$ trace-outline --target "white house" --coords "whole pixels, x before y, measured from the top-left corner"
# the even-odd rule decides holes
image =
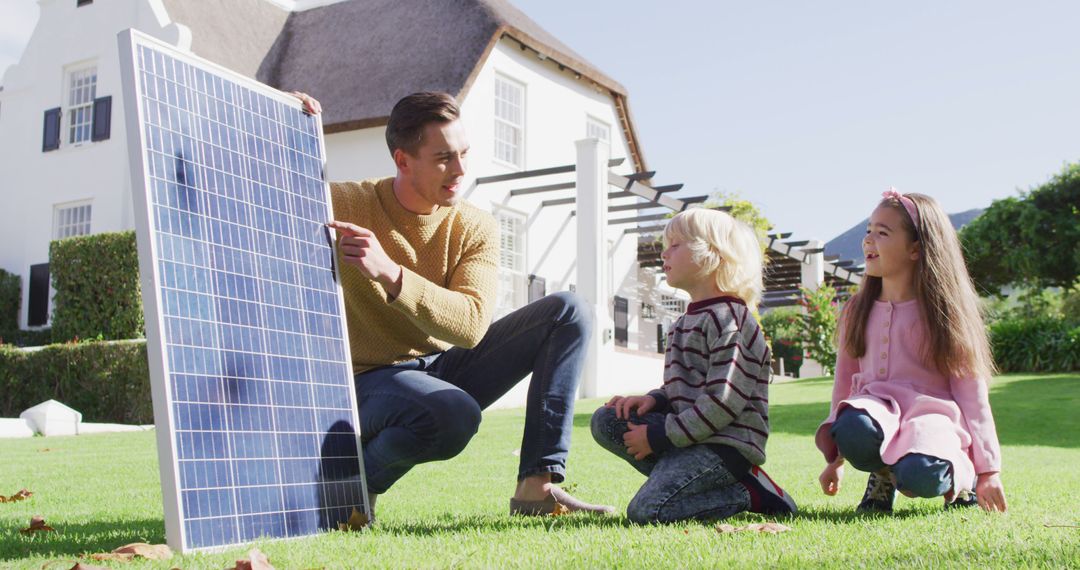
[[[0,97],[0,190],[10,207],[0,212],[0,268],[22,276],[24,293],[19,318],[21,327],[46,326],[49,317],[48,246],[54,238],[134,228],[116,39],[117,32],[132,27],[274,87],[311,93],[323,103],[329,180],[354,179],[393,174],[393,165],[383,139],[387,115],[399,97],[420,90],[443,90],[458,96],[471,143],[467,200],[494,213],[502,229],[502,279],[497,311],[504,313],[539,295],[590,283],[600,317],[597,359],[585,388],[586,396],[653,387],[661,374],[662,328],[680,312],[684,297],[658,283],[654,270],[639,265],[639,209],[649,205],[627,188],[608,188],[607,164],[591,174],[601,189],[598,197],[578,196],[583,171],[543,174],[547,168],[580,164],[582,140],[597,139],[592,148],[612,159],[611,172],[627,175],[646,172],[644,156],[628,109],[627,91],[504,0],[228,0],[40,0],[40,20],[21,59],[3,76]],[[586,228],[599,241],[600,261],[579,265],[579,228]],[[591,207],[601,228],[575,214]],[[504,403],[524,400],[524,392],[511,394]]]

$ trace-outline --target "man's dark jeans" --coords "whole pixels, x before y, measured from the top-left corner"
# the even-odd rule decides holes
[[[574,403],[593,325],[591,312],[583,300],[574,294],[562,292],[546,296],[492,323],[482,341],[473,349],[454,348],[403,363],[362,373],[355,377],[367,482],[370,493],[384,493],[416,464],[452,458],[462,451],[477,431],[482,411],[532,372],[528,393],[518,479],[550,472],[554,483],[563,481],[572,428]]]

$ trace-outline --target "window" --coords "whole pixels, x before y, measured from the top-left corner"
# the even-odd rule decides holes
[[[610,143],[610,127],[609,125],[588,115],[586,123],[586,138],[595,138]]]
[[[80,7],[92,4],[93,0],[77,0],[77,7]]]
[[[661,297],[661,305],[665,310],[676,313],[682,313],[686,312],[686,301],[682,299],[669,295],[663,294]]]
[[[499,287],[496,308],[496,318],[503,316],[525,304],[528,297],[528,276],[525,271],[525,216],[500,208],[495,214],[499,229],[499,237],[500,249],[498,270],[499,274]]]
[[[640,308],[640,314],[641,318],[646,319],[656,319],[655,309],[654,305],[642,302]]]
[[[524,154],[523,150],[524,132],[524,85],[500,76],[495,76],[494,149],[494,158],[518,168],[524,168]]]
[[[75,236],[87,235],[91,233],[91,204],[85,204],[58,206],[54,208],[53,239],[62,239]]]
[[[96,67],[88,67],[69,72],[68,91],[68,121],[69,143],[80,143],[91,140],[93,121],[93,111],[97,79]]]

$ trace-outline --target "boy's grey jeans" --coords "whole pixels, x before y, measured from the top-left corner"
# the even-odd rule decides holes
[[[602,407],[593,414],[591,424],[593,437],[601,446],[624,459],[648,478],[628,505],[627,517],[638,524],[675,522],[690,519],[709,520],[726,518],[749,509],[751,505],[749,491],[738,481],[746,475],[750,467],[749,463],[735,448],[719,445],[694,445],[669,450],[658,456],[654,453],[641,460],[636,459],[628,453],[622,437],[628,430],[628,420],[617,418],[614,408]],[[640,417],[632,412],[629,423],[646,424],[665,421],[665,413],[647,413]]]

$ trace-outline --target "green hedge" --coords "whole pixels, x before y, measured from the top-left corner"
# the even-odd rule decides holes
[[[145,341],[58,343],[33,351],[0,344],[0,417],[16,417],[25,409],[50,399],[55,399],[82,413],[84,422],[143,424],[153,423],[153,417],[148,365]]]
[[[21,304],[21,280],[19,276],[0,269],[0,342],[10,342],[18,328],[18,314]]]
[[[76,237],[53,241],[50,246],[50,269],[53,286],[56,291],[52,319],[52,338],[56,343],[77,339],[131,339],[144,337],[143,318],[139,284],[137,248],[134,232],[118,232]]]
[[[995,362],[1002,372],[1065,372],[1080,371],[1080,323],[1064,318],[1043,317],[1027,319],[1006,319],[991,324],[989,328]]]

